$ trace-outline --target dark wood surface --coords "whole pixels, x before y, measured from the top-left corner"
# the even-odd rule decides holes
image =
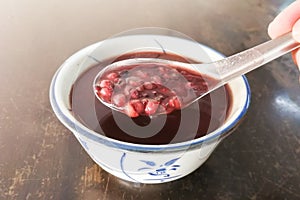
[[[134,184],[122,181],[105,172],[92,161],[71,133],[58,121],[51,108],[48,95],[51,78],[60,65],[72,54],[83,47],[125,30],[138,27],[151,26],[165,27],[182,32],[202,43],[212,47],[226,55],[230,55],[268,40],[267,29],[268,23],[291,1],[277,0],[211,0],[207,1],[201,0],[186,1],[180,0],[119,1],[115,0],[109,1],[100,0],[86,1],[36,1],[32,0],[24,1],[0,1],[0,168],[0,199],[104,199],[108,200],[131,199],[256,199],[300,199],[300,89],[298,80],[299,72],[288,54],[247,75],[252,91],[251,106],[243,122],[233,134],[222,142],[207,162],[200,168],[185,178],[169,183],[153,185]]]

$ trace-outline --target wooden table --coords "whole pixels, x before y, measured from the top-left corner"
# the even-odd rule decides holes
[[[0,199],[109,199],[113,200],[126,199],[255,199],[300,199],[300,89],[298,80],[299,72],[288,54],[247,75],[252,91],[251,105],[245,119],[238,129],[219,146],[209,160],[199,169],[185,178],[169,183],[154,185],[135,184],[122,181],[105,172],[94,163],[69,131],[58,121],[51,108],[48,95],[51,78],[60,65],[73,53],[84,47],[125,30],[140,27],[151,26],[169,28],[179,31],[227,55],[249,48],[268,39],[267,30],[268,23],[291,1],[277,0],[234,0],[184,1],[180,0],[116,1],[92,0],[88,1],[70,0],[37,1],[1,0],[0,5],[0,160]]]

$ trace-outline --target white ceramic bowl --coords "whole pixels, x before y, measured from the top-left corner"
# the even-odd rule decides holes
[[[128,35],[107,40],[103,47],[103,41],[89,46],[79,51],[66,60],[57,71],[53,78],[50,88],[50,102],[55,113],[58,118],[74,135],[93,160],[102,168],[108,172],[122,179],[133,182],[148,183],[161,183],[175,180],[187,175],[195,170],[205,162],[219,143],[225,138],[238,123],[245,114],[249,105],[250,95],[250,91],[246,77],[239,77],[233,80],[228,83],[232,91],[233,105],[227,118],[224,124],[212,132],[202,137],[189,141],[179,143],[160,145],[143,145],[124,142],[109,138],[90,130],[82,124],[75,118],[70,110],[70,92],[73,84],[80,74],[93,65],[97,64],[96,60],[103,60],[128,51],[128,49],[136,48],[135,44],[146,46],[150,46],[154,49],[164,46],[180,54],[206,62],[213,60],[218,60],[224,58],[221,54],[203,45],[199,44],[194,41],[184,39],[171,36],[155,35]],[[199,58],[198,47],[203,50]],[[106,48],[110,45],[119,48]]]

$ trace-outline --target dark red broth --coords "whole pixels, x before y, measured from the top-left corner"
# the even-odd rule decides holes
[[[221,126],[226,118],[222,117],[227,115],[231,107],[232,100],[230,88],[226,85],[213,93],[205,96],[198,101],[199,109],[194,109],[193,106],[185,108],[184,111],[190,119],[186,119],[182,120],[182,111],[180,108],[182,98],[191,98],[192,94],[199,94],[207,90],[206,81],[215,81],[205,76],[205,82],[202,75],[196,73],[171,66],[163,67],[159,65],[154,65],[144,66],[143,71],[132,71],[128,67],[106,74],[105,78],[97,81],[99,95],[107,101],[122,105],[127,104],[131,106],[131,110],[127,111],[127,115],[108,108],[99,101],[94,94],[93,82],[95,77],[104,66],[99,64],[90,68],[86,71],[76,80],[70,93],[71,109],[75,117],[88,128],[108,137],[127,142],[142,144],[165,144],[181,142],[197,138],[203,136]],[[120,56],[116,61],[130,58],[143,57],[159,58],[187,62],[189,60],[178,55],[155,52],[141,52],[139,53],[129,54]],[[136,126],[145,127],[151,123],[152,127],[160,126],[165,117],[166,121],[159,131],[154,135],[147,137],[147,131],[143,131],[132,129],[129,135],[118,125],[134,123]],[[185,82],[176,81],[171,83],[172,89],[165,87],[161,83],[162,79],[166,80],[173,75],[179,74],[184,77]],[[131,76],[132,80],[124,84],[124,80],[120,80],[120,74],[128,72],[129,69],[132,73]],[[168,112],[167,116],[157,116],[151,118],[147,115],[153,115],[158,109],[164,109]],[[211,98],[213,94],[218,94],[223,95],[214,99],[214,117],[212,117],[212,107]],[[162,73],[154,74],[150,74],[160,69]],[[138,81],[134,81],[134,76],[139,76]],[[130,96],[127,101],[125,95]],[[217,92],[224,89],[226,92]],[[142,78],[144,82],[139,82]],[[113,91],[118,87],[117,91]]]

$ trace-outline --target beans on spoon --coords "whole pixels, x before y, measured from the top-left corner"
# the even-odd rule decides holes
[[[122,108],[121,110],[130,117],[147,116],[152,116],[158,113],[165,113],[167,114],[175,110],[180,110],[183,103],[192,100],[196,93],[199,94],[207,91],[207,84],[203,77],[199,74],[195,74],[190,71],[173,66],[157,63],[143,63],[138,65],[121,66],[104,74],[99,78],[95,80],[94,89],[97,97],[111,106],[118,108]]]

